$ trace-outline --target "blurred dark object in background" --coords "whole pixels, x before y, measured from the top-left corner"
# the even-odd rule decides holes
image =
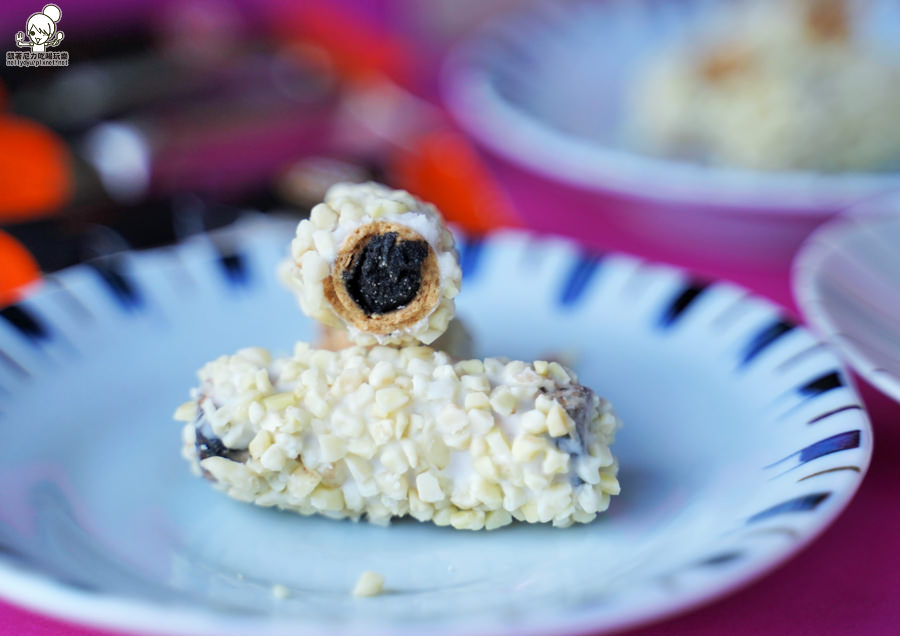
[[[335,78],[317,62],[289,49],[269,50],[251,47],[222,67],[208,68],[175,64],[165,58],[146,55],[100,62],[76,63],[48,79],[23,84],[11,99],[13,108],[24,115],[39,120],[59,132],[76,157],[94,169],[102,186],[104,195],[118,201],[135,201],[153,192],[198,191],[225,197],[257,186],[292,158],[326,150],[337,93]]]
[[[0,178],[0,224],[8,238],[0,250],[20,253],[24,245],[43,271],[53,271],[111,251],[162,245],[229,224],[245,210],[305,215],[333,182],[375,180],[408,189],[436,204],[455,223],[474,233],[517,223],[511,204],[477,151],[448,118],[437,100],[437,71],[442,54],[469,25],[500,7],[470,1],[450,12],[406,0],[285,2],[278,0],[249,3],[212,1],[115,3],[104,1],[61,6],[69,67],[3,68],[0,88]],[[33,7],[17,0],[0,8],[0,30],[19,30]]]

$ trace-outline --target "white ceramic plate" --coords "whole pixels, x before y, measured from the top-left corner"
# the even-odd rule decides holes
[[[170,417],[195,381],[194,370],[214,356],[253,344],[284,351],[314,331],[272,274],[291,234],[292,226],[255,220],[227,233],[169,249],[121,256],[118,262],[68,269],[0,318],[0,481],[0,594],[16,603],[71,620],[127,630],[185,634],[554,634],[616,628],[646,622],[718,597],[770,570],[820,533],[848,503],[869,463],[872,437],[861,403],[836,357],[807,332],[783,320],[773,306],[731,285],[693,283],[677,271],[621,257],[583,255],[570,244],[505,233],[484,243],[465,243],[460,253],[466,274],[458,312],[469,322],[481,353],[531,359],[552,353],[573,355],[582,380],[612,400],[626,424],[615,446],[624,490],[601,520],[564,530],[522,524],[485,534],[401,521],[388,528],[296,516],[232,501],[191,475],[180,455],[180,427]],[[386,575],[386,594],[370,599],[352,599],[348,591],[365,568]],[[286,585],[290,598],[275,599],[271,586]]]
[[[794,289],[798,304],[813,327],[837,347],[855,369],[870,382],[895,399],[900,401],[900,196],[866,204],[866,210],[835,220],[813,234],[798,253],[793,273]]]

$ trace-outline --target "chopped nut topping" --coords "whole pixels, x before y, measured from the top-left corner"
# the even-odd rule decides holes
[[[556,363],[536,366],[522,362],[490,359],[452,364],[446,354],[419,346],[416,350],[352,347],[335,352],[298,345],[290,358],[273,359],[264,350],[247,350],[209,362],[199,373],[201,381],[191,408],[200,415],[184,429],[184,456],[233,498],[310,514],[367,519],[380,525],[403,515],[460,529],[494,529],[515,519],[564,526],[591,520],[619,490],[616,462],[608,449],[619,423],[608,404],[574,381],[574,373]]]

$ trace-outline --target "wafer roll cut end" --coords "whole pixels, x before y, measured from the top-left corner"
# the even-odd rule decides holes
[[[326,325],[346,328],[353,343],[367,346],[377,344],[404,345],[433,342],[446,330],[455,313],[454,300],[460,289],[461,275],[453,239],[435,208],[401,190],[393,190],[378,184],[338,184],[330,189],[324,202],[313,208],[310,219],[301,222],[291,246],[291,257],[280,269],[284,282],[295,294],[304,313]]]
[[[345,240],[339,251],[330,276],[324,282],[325,297],[338,315],[348,323],[361,331],[382,335],[413,326],[431,314],[440,302],[440,273],[434,251],[422,236],[410,228],[393,222],[377,221],[356,228]]]

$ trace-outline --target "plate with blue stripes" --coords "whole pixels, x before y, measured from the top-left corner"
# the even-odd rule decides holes
[[[404,520],[385,527],[294,515],[231,501],[191,475],[180,455],[180,427],[170,418],[204,362],[247,345],[288,352],[296,340],[315,338],[315,330],[273,273],[292,235],[292,224],[253,216],[218,234],[199,237],[178,246],[117,256],[53,274],[20,303],[0,310],[0,422],[6,435],[0,449],[0,595],[14,603],[77,622],[134,632],[185,634],[553,634],[612,630],[649,622],[709,602],[769,572],[819,535],[848,504],[867,469],[873,438],[862,402],[835,353],[771,304],[734,285],[694,280],[681,271],[615,254],[585,253],[572,243],[515,232],[459,242],[464,279],[457,310],[472,332],[479,355],[531,359],[562,358],[574,366],[582,382],[610,400],[625,423],[612,449],[620,460],[622,493],[595,523],[562,529],[524,523],[475,534]],[[385,593],[357,600],[348,593],[363,569],[385,575]]]

